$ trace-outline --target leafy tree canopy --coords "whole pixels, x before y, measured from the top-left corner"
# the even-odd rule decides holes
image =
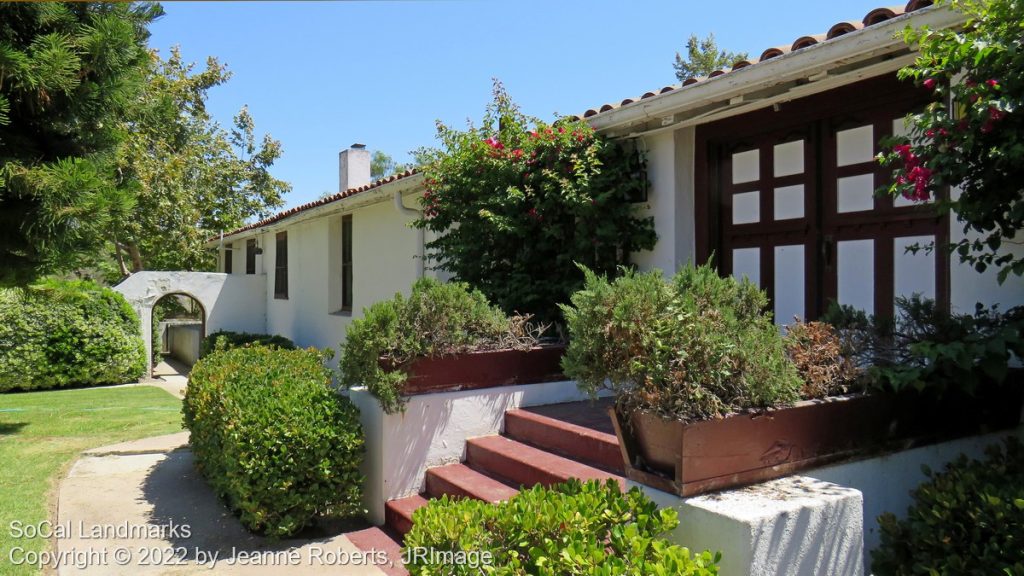
[[[934,100],[922,112],[909,116],[910,138],[897,144],[881,160],[896,170],[889,193],[920,201],[936,200],[940,210],[953,210],[967,236],[951,246],[961,259],[981,272],[994,265],[1001,283],[1011,274],[1024,276],[1024,256],[1018,235],[1024,222],[1024,72],[1024,0],[954,0],[950,3],[969,17],[964,28],[906,30],[905,41],[920,48],[914,64],[900,71],[900,78],[909,78],[934,93]],[[942,195],[948,185],[960,189],[947,198]],[[1016,250],[1006,249],[1015,244]]]
[[[700,40],[695,34],[691,34],[686,45],[686,57],[677,52],[675,58],[674,66],[677,79],[681,82],[691,78],[708,76],[713,72],[728,67],[741,60],[745,60],[749,57],[746,52],[736,53],[719,49],[713,33]]]
[[[134,200],[129,193],[112,185],[115,163],[114,152],[124,133],[121,119],[143,84],[147,62],[148,24],[163,13],[157,4],[140,3],[0,3],[0,284],[25,284],[42,274],[78,266],[104,244],[104,232],[113,220],[130,211]]]
[[[165,61],[153,55],[149,64],[147,82],[125,119],[126,136],[118,151],[118,186],[135,197],[135,204],[109,227],[110,248],[121,270],[164,269],[202,270],[214,267],[215,256],[202,246],[207,238],[242,225],[250,218],[266,216],[270,209],[283,205],[282,197],[291,187],[271,175],[270,168],[283,152],[280,143],[268,135],[257,140],[254,121],[246,106],[235,116],[233,126],[227,130],[212,119],[206,109],[207,91],[228,81],[230,73],[216,58],[208,58],[204,70],[183,61],[176,47]]]
[[[373,153],[371,157],[371,179],[375,181],[391,175],[403,172],[411,168],[410,165],[396,162],[390,155],[378,150]]]

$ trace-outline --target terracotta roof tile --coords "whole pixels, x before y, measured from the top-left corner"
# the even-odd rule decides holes
[[[807,35],[796,39],[792,44],[765,49],[757,60],[743,60],[736,62],[731,68],[712,72],[707,78],[688,78],[678,85],[665,87],[659,90],[647,92],[638,98],[626,99],[617,104],[610,103],[583,112],[582,118],[590,118],[599,114],[613,110],[632,103],[705,81],[749,66],[841,36],[868,26],[876,25],[906,13],[912,12],[932,5],[934,0],[910,0],[904,7],[879,7],[867,13],[861,21],[847,21],[836,23],[824,34]]]
[[[235,235],[242,232],[263,227],[282,220],[304,211],[363,193],[379,187],[417,174],[419,170],[413,169],[398,174],[392,175],[361,187],[353,188],[291,208],[259,221],[225,233],[224,237]],[[221,237],[216,236],[208,239],[208,242],[215,241]]]

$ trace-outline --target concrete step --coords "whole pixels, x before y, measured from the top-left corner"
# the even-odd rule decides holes
[[[497,477],[503,478],[522,486],[531,487],[537,484],[549,485],[575,478],[582,480],[601,479],[616,479],[624,489],[625,484],[622,477],[557,455],[502,436],[489,436],[471,439],[467,443],[467,462],[471,467]]]
[[[484,501],[494,503],[506,500],[517,494],[518,490],[462,464],[454,464],[428,469],[426,473],[426,493],[430,496],[436,498],[446,495],[457,497],[473,498]]]
[[[376,564],[376,566],[388,576],[409,576],[409,572],[404,567],[402,560],[401,545],[396,538],[380,527],[370,528],[346,534],[350,542],[363,552],[378,554],[383,550],[388,560],[385,564]]]
[[[505,435],[520,442],[620,474],[625,473],[617,436],[610,434],[526,410],[511,410],[505,414]]]
[[[411,528],[413,523],[412,516],[414,511],[420,507],[427,504],[427,500],[419,495],[415,495],[386,502],[385,513],[385,525],[399,535],[404,536]]]

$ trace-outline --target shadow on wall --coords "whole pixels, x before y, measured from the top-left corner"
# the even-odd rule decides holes
[[[501,433],[503,428],[505,411],[518,407],[515,395],[507,394],[483,396],[477,391],[467,391],[462,393],[415,396],[409,399],[405,413],[388,416],[384,426],[396,426],[393,430],[394,438],[403,438],[412,440],[393,448],[398,450],[384,454],[384,474],[385,492],[391,494],[388,485],[392,478],[403,479],[417,479],[419,492],[424,489],[426,468],[465,461],[466,454],[465,438]],[[391,495],[392,499],[412,494]]]
[[[851,534],[847,527],[862,525],[862,516],[849,506],[841,506],[838,510],[802,507],[794,513],[781,513],[775,523],[761,523],[755,528],[754,535],[755,548],[752,569],[760,568],[774,574],[779,569],[785,567],[788,573],[802,575],[861,576],[864,572],[862,560],[862,539],[859,534]],[[828,495],[819,485],[816,489],[818,495]],[[836,491],[835,495],[845,495],[849,491]]]

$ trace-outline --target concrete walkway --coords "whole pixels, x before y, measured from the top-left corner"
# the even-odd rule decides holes
[[[196,470],[187,442],[187,432],[95,448],[84,453],[61,483],[58,498],[58,523],[68,531],[56,539],[56,553],[63,556],[57,574],[121,575],[194,574],[340,574],[357,576],[385,574],[373,565],[382,562],[379,554],[361,551],[343,535],[311,539],[274,541],[251,535],[221,503]]]

